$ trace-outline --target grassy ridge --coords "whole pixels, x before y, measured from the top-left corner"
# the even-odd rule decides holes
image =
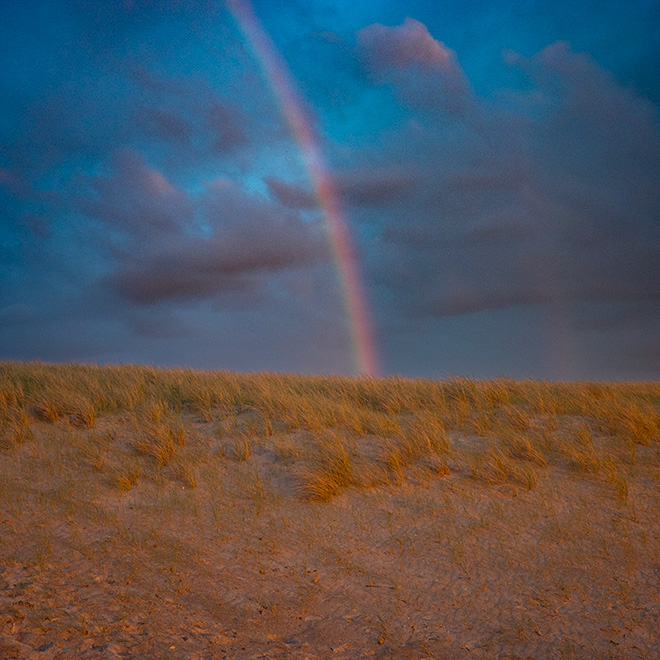
[[[553,460],[585,473],[599,474],[616,486],[619,496],[626,497],[626,480],[621,468],[635,463],[637,446],[657,443],[660,424],[660,385],[656,383],[556,383],[533,381],[452,379],[439,381],[396,378],[380,379],[197,371],[131,366],[105,367],[92,366],[0,363],[0,444],[8,449],[30,438],[30,421],[54,423],[61,420],[74,427],[93,429],[99,416],[126,414],[135,430],[134,448],[138,454],[152,456],[161,468],[176,458],[187,441],[186,416],[208,423],[222,422],[215,435],[232,437],[230,453],[246,459],[253,442],[296,431],[310,432],[308,444],[317,446],[316,455],[304,472],[302,491],[319,499],[328,499],[346,485],[375,485],[401,476],[401,470],[414,462],[451,454],[446,434],[453,431],[477,436],[487,442],[471,444],[482,449],[454,457],[468,462],[472,476],[491,482],[511,482],[534,487],[540,469]],[[387,440],[385,449],[367,465],[368,458],[361,455],[358,438],[371,435]],[[444,473],[448,466],[435,460],[435,468]]]
[[[534,381],[449,379],[440,381],[218,372],[142,367],[0,363],[0,586],[0,656],[19,657],[53,639],[53,653],[94,658],[93,649],[112,640],[103,657],[234,657],[379,657],[494,657],[513,652],[522,657],[653,657],[660,616],[657,558],[660,554],[660,383],[555,383]]]

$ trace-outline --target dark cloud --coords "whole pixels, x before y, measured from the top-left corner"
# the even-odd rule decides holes
[[[184,118],[170,111],[152,107],[146,107],[139,112],[140,121],[145,131],[155,137],[169,142],[172,141],[188,144],[190,143],[193,135],[193,129],[189,122]]]
[[[202,239],[179,243],[167,251],[151,256],[144,260],[122,264],[108,280],[125,298],[142,305],[165,300],[181,300],[211,297],[219,293],[235,293],[239,295],[266,284],[263,276],[271,272],[307,265],[319,259],[321,244],[304,224],[299,222],[273,223],[271,218],[266,217],[260,226],[253,225],[248,231],[235,234],[228,233],[207,241]]]
[[[174,142],[173,151],[178,155],[184,155],[184,148],[190,152],[188,157],[207,158],[250,145],[246,130],[246,118],[238,106],[218,96],[209,85],[207,80],[198,76],[192,78],[168,78],[141,66],[129,66],[127,75],[137,86],[145,98],[144,104],[134,110],[134,119],[152,138],[169,143]],[[177,148],[177,143],[181,145],[181,149]]]
[[[394,171],[381,171],[363,170],[342,174],[338,179],[338,186],[340,193],[348,202],[358,205],[370,205],[377,206],[385,204],[391,204],[405,199],[414,187],[416,183],[412,174]]]
[[[333,183],[340,197],[344,202],[360,206],[376,206],[392,204],[406,198],[416,185],[414,175],[403,172],[380,172],[369,169],[362,169],[358,171],[342,173],[332,176]],[[314,208],[318,203],[313,194],[301,185],[288,184],[274,177],[266,177],[265,181],[272,196],[284,205],[292,208],[305,209]]]
[[[301,186],[288,184],[272,176],[264,179],[271,196],[278,200],[282,204],[291,208],[304,209],[309,209],[317,206],[317,202],[313,194]]]
[[[246,134],[243,121],[240,113],[236,107],[225,104],[217,103],[213,103],[208,106],[207,117],[209,132],[215,136],[212,145],[215,152],[224,152],[232,149],[236,147],[247,145],[249,141]]]
[[[0,167],[19,170],[23,176],[33,179],[68,171],[81,163],[102,162],[118,145],[156,154],[160,163],[167,163],[170,169],[188,170],[212,163],[217,167],[224,158],[236,155],[236,151],[250,146],[251,138],[257,138],[262,145],[281,137],[281,130],[254,116],[263,110],[228,100],[210,83],[208,70],[196,71],[185,75],[164,70],[148,58],[117,54],[103,63],[78,55],[35,51],[28,65],[48,72],[47,79],[36,90],[28,89],[19,94],[10,88],[6,92],[12,100],[0,122]],[[19,51],[15,61],[6,66],[18,70],[27,68],[24,53]],[[75,19],[59,17],[64,23]],[[68,56],[73,60],[70,66],[65,63]],[[71,49],[81,46],[76,41]]]
[[[77,210],[101,223],[115,254],[114,271],[104,280],[127,299],[141,305],[166,300],[199,299],[230,291],[239,295],[263,284],[268,273],[312,263],[323,257],[322,237],[315,225],[304,222],[293,212],[284,213],[265,199],[260,199],[241,190],[230,181],[223,179],[208,183],[203,193],[192,195],[175,186],[160,172],[147,166],[137,153],[123,150],[114,157],[107,174],[89,179],[86,193],[76,200]]]
[[[657,276],[660,259],[660,196],[660,137],[657,114],[652,105],[623,88],[586,55],[572,53],[566,44],[552,45],[530,59],[519,59],[518,66],[529,75],[532,85],[512,116],[509,107],[496,108],[484,102],[465,123],[461,166],[452,170],[441,156],[444,143],[427,129],[421,136],[408,132],[409,157],[412,162],[428,162],[413,195],[406,200],[406,215],[390,214],[380,219],[381,258],[373,261],[374,275],[407,313],[437,317],[513,307],[601,301],[660,301],[660,281]],[[408,154],[401,148],[391,156],[402,160]],[[435,167],[431,154],[438,154]]]
[[[170,236],[192,222],[193,210],[187,195],[175,186],[158,170],[149,168],[144,162],[141,156],[132,150],[125,149],[116,153],[111,160],[109,174],[89,178],[87,182],[88,193],[78,199],[78,211],[105,224],[108,229],[125,232],[142,240],[158,234],[162,237],[163,233]]]
[[[102,157],[112,146],[120,143],[120,137],[128,124],[127,120],[130,113],[130,104],[119,81],[111,75],[102,80],[85,77],[74,77],[70,80],[52,81],[50,86],[34,98],[26,98],[17,113],[15,130],[8,136],[3,148],[13,164],[27,176],[37,177],[66,163],[75,162],[82,157]]]

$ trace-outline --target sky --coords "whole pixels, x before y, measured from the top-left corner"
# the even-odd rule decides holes
[[[660,380],[660,5],[653,0],[525,0],[229,0],[0,0],[0,360],[148,364],[230,370],[481,378],[503,377],[563,380]]]

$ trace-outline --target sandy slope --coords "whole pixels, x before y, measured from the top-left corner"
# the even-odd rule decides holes
[[[529,489],[512,483],[488,483],[475,477],[473,453],[485,450],[485,441],[468,433],[450,432],[449,475],[427,459],[411,464],[396,477],[367,488],[346,487],[329,502],[304,501],[298,485],[310,434],[277,432],[269,438],[251,437],[248,456],[232,456],[221,421],[187,417],[190,459],[195,477],[170,465],[155,468],[151,457],[136,455],[132,439],[135,430],[126,414],[100,417],[92,430],[74,427],[65,418],[53,424],[32,423],[34,438],[0,455],[0,658],[336,658],[627,658],[660,658],[660,485],[657,447],[638,447],[635,465],[628,468],[628,498],[618,498],[611,484],[596,476],[575,472],[558,459],[539,469],[539,482]],[[377,465],[384,440],[368,435],[349,441],[351,455]],[[135,483],[123,487],[116,479],[128,463],[141,469]],[[88,449],[103,440],[103,453]]]

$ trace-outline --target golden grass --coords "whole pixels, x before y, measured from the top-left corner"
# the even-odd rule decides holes
[[[660,460],[660,383],[554,383],[534,381],[415,380],[213,372],[145,367],[0,363],[0,570],[9,571],[0,582],[18,584],[23,571],[35,585],[33,594],[0,599],[0,644],[13,630],[25,633],[20,639],[112,639],[138,657],[161,657],[135,621],[146,606],[162,624],[157,642],[177,658],[202,654],[202,633],[194,650],[183,643],[200,626],[234,657],[251,657],[272,652],[255,639],[309,618],[306,630],[317,630],[310,652],[322,657],[363,657],[347,636],[345,653],[324,647],[322,629],[343,630],[354,619],[361,626],[355,635],[394,657],[433,657],[432,647],[456,657],[470,647],[473,657],[583,655],[571,649],[592,648],[584,657],[611,657],[608,635],[632,655],[622,623],[649,633],[654,608],[646,619],[633,619],[653,598],[649,580],[660,552]],[[552,641],[551,620],[582,621],[588,633],[565,633],[567,651]],[[421,642],[416,636],[442,610],[446,629],[435,628]],[[495,602],[516,601],[517,613],[490,614]],[[88,603],[100,598],[97,610],[77,606],[80,592],[91,589]],[[295,652],[279,636],[281,657]],[[587,622],[607,619],[608,634]]]

